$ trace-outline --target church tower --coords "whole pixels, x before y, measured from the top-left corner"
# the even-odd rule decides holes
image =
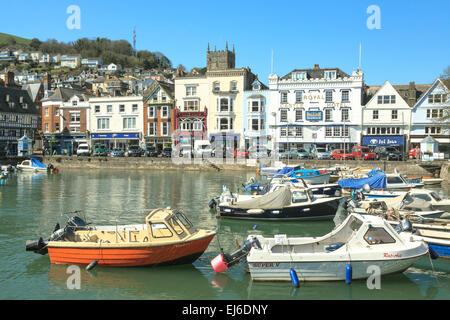
[[[227,42],[225,50],[221,50],[217,51],[214,47],[214,51],[210,51],[209,44],[208,42],[207,57],[207,71],[226,70],[235,68],[235,55],[234,44],[233,46],[233,50],[231,51],[228,50],[228,44]]]

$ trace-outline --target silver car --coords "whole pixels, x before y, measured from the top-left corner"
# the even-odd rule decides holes
[[[318,159],[331,159],[331,154],[324,148],[316,148],[315,154],[315,158]]]

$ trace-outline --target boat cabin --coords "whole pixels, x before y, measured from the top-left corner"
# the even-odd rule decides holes
[[[137,244],[142,243],[150,244],[153,242],[171,242],[181,240],[197,232],[192,224],[182,212],[176,210],[164,209],[155,209],[149,213],[145,220],[145,224],[141,224],[109,226],[90,226],[84,230],[77,230],[75,233],[75,238],[73,242],[92,243],[129,244],[133,243]]]

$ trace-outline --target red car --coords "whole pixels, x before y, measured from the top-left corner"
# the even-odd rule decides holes
[[[370,152],[370,151],[369,147],[359,146],[354,146],[352,149],[353,158],[355,159],[374,160],[376,159],[376,155],[374,152]]]
[[[420,148],[416,147],[416,148],[411,149],[408,154],[408,157],[411,159],[420,159]]]
[[[344,149],[335,149],[331,154],[331,158],[337,160],[349,160],[354,159],[354,157],[352,153],[345,153]]]
[[[245,150],[245,148],[238,148],[234,150],[234,157],[237,158],[248,158],[248,151]]]

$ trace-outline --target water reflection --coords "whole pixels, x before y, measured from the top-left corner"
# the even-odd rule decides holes
[[[65,170],[59,174],[24,174],[10,175],[8,183],[0,188],[0,253],[2,257],[2,270],[0,277],[2,285],[1,298],[28,299],[248,299],[448,299],[450,295],[449,261],[441,259],[430,261],[428,257],[422,258],[403,274],[382,277],[381,290],[368,290],[365,281],[354,281],[350,286],[342,282],[300,283],[300,288],[294,289],[290,282],[253,282],[243,261],[222,274],[215,274],[209,262],[223,249],[227,252],[236,250],[236,239],[239,245],[251,234],[260,234],[268,237],[278,234],[307,237],[325,235],[335,227],[332,221],[285,222],[249,221],[216,218],[216,213],[208,208],[209,199],[221,193],[223,184],[235,191],[255,172],[179,172],[96,170]],[[149,268],[96,268],[90,273],[81,268],[81,290],[67,290],[67,266],[51,265],[48,257],[26,252],[24,246],[26,240],[50,235],[57,221],[61,223],[61,213],[82,209],[90,223],[114,224],[113,220],[119,215],[126,223],[135,222],[142,223],[145,216],[140,210],[168,206],[182,210],[197,228],[218,229],[218,234],[203,255],[192,265]],[[439,193],[450,193],[448,189],[439,189]]]

